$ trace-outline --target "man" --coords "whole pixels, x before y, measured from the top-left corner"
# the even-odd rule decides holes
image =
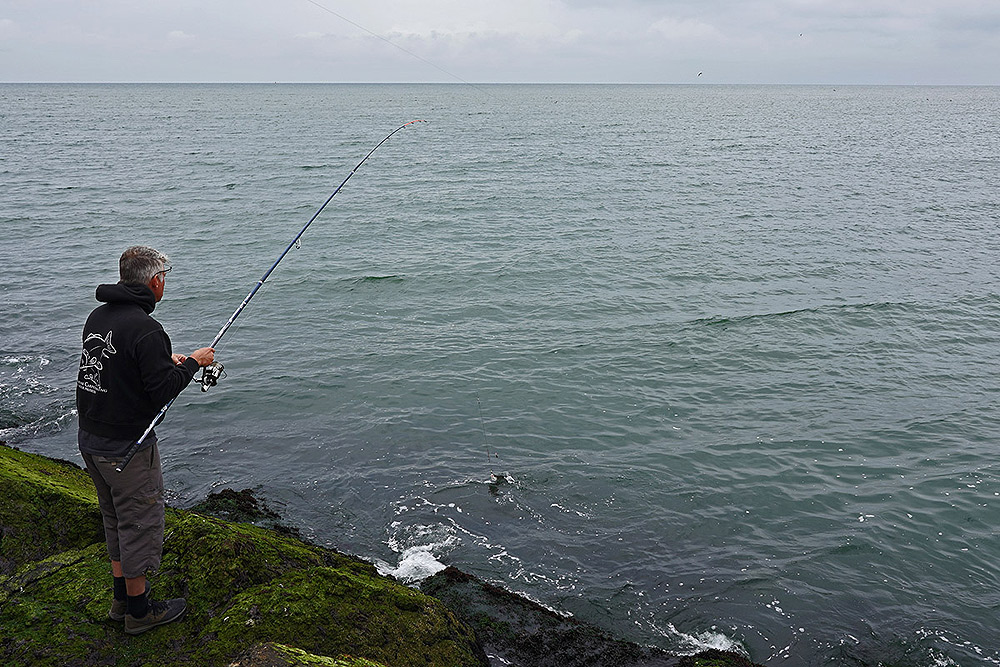
[[[83,331],[83,348],[76,392],[79,421],[78,444],[98,494],[114,581],[114,600],[108,617],[124,621],[127,634],[137,634],[181,618],[186,610],[185,600],[150,601],[146,573],[160,565],[164,530],[163,484],[155,432],[149,435],[137,453],[120,474],[115,469],[161,408],[189,384],[197,370],[215,360],[213,348],[201,348],[186,356],[172,353],[170,341],[160,324],[149,315],[163,296],[168,257],[150,247],[135,246],[126,249],[119,260],[120,280],[117,284],[102,284],[96,290],[97,300],[104,303],[90,314]]]

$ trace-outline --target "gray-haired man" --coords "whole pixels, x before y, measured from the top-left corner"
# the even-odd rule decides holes
[[[126,633],[135,634],[181,618],[186,610],[185,600],[150,601],[145,574],[160,565],[164,530],[163,484],[155,433],[150,434],[139,451],[121,473],[114,470],[162,407],[189,384],[198,368],[210,364],[215,357],[213,348],[201,348],[186,356],[172,353],[170,342],[161,325],[150,316],[163,295],[168,257],[147,245],[127,248],[119,260],[120,282],[98,286],[95,297],[104,304],[92,311],[83,330],[83,348],[76,392],[79,421],[78,444],[97,490],[114,580],[114,601],[108,615],[114,620],[124,620]]]

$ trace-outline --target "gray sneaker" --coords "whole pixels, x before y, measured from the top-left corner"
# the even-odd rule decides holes
[[[124,621],[127,611],[127,600],[120,600],[113,599],[111,607],[108,613],[108,616],[111,620],[119,622]],[[151,587],[150,583],[147,579],[145,586],[145,595],[148,597],[150,593]]]
[[[158,626],[178,620],[186,613],[186,601],[182,598],[163,601],[149,601],[147,614],[140,618],[136,618],[129,614],[125,615],[125,632],[130,635],[137,635]]]

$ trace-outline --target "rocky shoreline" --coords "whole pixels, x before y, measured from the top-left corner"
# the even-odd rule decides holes
[[[371,563],[305,542],[250,493],[225,490],[188,511],[169,508],[161,570],[149,579],[158,598],[186,596],[190,611],[182,621],[136,637],[125,636],[122,626],[106,617],[111,598],[109,570],[96,498],[87,473],[74,464],[0,446],[0,649],[0,664],[62,667],[108,665],[275,667],[296,666],[367,667],[484,667],[490,665],[581,667],[713,667],[753,665],[741,655],[716,650],[684,657],[618,639],[603,630],[554,613],[521,597],[451,567],[422,582],[418,591],[379,573]]]

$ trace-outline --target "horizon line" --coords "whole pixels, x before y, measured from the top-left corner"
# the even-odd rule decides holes
[[[27,81],[0,81],[0,85],[429,85],[452,86],[533,86],[537,85],[578,86],[792,86],[815,87],[827,86],[858,87],[1000,87],[1000,83],[887,83],[829,82],[723,82],[701,81],[650,82],[564,81],[504,81],[482,82],[428,81],[256,81],[249,80],[241,81],[131,80],[31,80]]]

